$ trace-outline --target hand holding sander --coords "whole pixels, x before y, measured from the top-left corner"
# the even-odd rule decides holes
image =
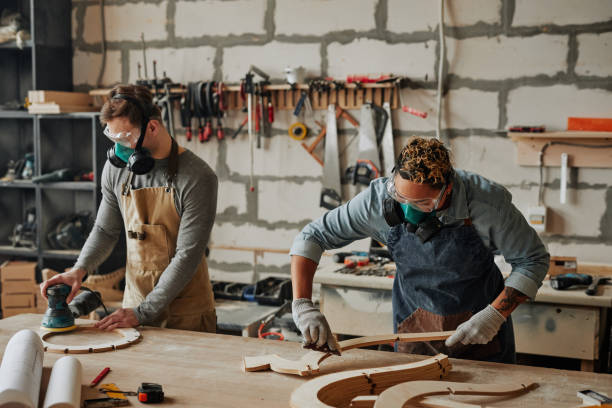
[[[91,289],[81,286],[81,288],[84,292],[77,295],[68,305],[66,300],[71,291],[71,286],[64,284],[56,284],[58,285],[49,286],[46,291],[48,298],[48,308],[44,316],[41,324],[41,328],[48,331],[61,332],[70,331],[76,329],[75,319],[90,313],[102,305],[106,313],[109,314],[103,303],[99,292],[92,291]]]

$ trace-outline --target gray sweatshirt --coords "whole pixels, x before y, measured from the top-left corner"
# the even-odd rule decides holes
[[[162,275],[154,289],[134,311],[140,323],[145,324],[155,321],[158,316],[178,295],[191,280],[205,252],[216,213],[218,181],[214,171],[202,160],[189,150],[185,150],[179,157],[178,170],[174,183],[175,193],[174,199],[177,211],[181,218],[179,228],[175,255]],[[75,267],[86,269],[89,274],[98,267],[111,253],[122,231],[123,221],[121,199],[121,186],[127,178],[128,170],[116,168],[107,161],[103,169],[101,184],[103,196],[94,226],[80,254]],[[166,171],[169,159],[156,160],[154,168],[147,175],[133,175],[132,189],[148,187],[162,187],[166,185]]]

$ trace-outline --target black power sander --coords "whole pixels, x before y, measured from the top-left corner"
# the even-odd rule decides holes
[[[71,291],[71,286],[64,284],[56,284],[58,285],[49,286],[46,291],[48,299],[48,308],[44,315],[41,325],[41,328],[48,331],[63,332],[76,329],[75,319],[90,313],[102,305],[106,313],[109,314],[103,303],[99,292],[95,292],[88,288],[82,286],[83,293],[78,294],[68,305],[66,300]]]

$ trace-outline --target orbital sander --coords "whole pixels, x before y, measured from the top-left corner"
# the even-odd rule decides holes
[[[101,299],[100,293],[85,287],[81,287],[82,293],[78,295],[68,305],[66,300],[71,291],[71,286],[64,284],[56,284],[58,285],[49,286],[46,291],[48,299],[48,308],[44,315],[41,325],[41,329],[56,332],[62,332],[74,330],[76,328],[75,319],[90,313],[102,305],[106,313],[109,314]]]

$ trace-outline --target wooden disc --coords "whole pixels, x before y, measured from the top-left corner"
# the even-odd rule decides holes
[[[128,347],[130,345],[140,341],[141,337],[140,332],[133,328],[119,328],[112,331],[107,331],[96,328],[91,324],[78,324],[75,330],[68,332],[53,332],[41,331],[40,334],[43,345],[45,351],[54,353],[71,354],[100,353]],[[57,342],[50,342],[51,338]]]

